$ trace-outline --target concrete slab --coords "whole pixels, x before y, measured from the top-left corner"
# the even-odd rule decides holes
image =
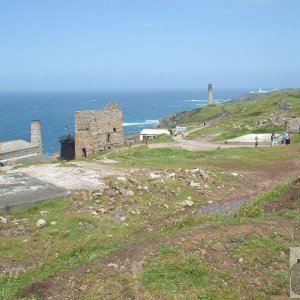
[[[7,207],[11,208],[20,207],[30,204],[45,200],[66,196],[69,193],[66,189],[56,186],[50,183],[41,181],[37,179],[22,173],[16,173],[12,174],[0,174],[0,209]]]

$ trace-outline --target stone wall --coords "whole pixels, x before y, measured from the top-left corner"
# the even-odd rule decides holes
[[[75,113],[75,157],[79,158],[91,156],[102,150],[114,148],[125,143],[123,128],[122,111],[116,103],[112,101],[103,110],[81,111]]]
[[[297,118],[289,118],[287,121],[287,130],[291,133],[300,133],[300,119],[299,117]]]
[[[31,123],[31,143],[33,147],[38,147],[38,153],[41,154],[43,153],[42,144],[42,139],[41,128],[40,121],[38,120],[33,120]]]
[[[16,158],[28,155],[35,154],[39,153],[39,147],[31,147],[33,148],[20,149],[20,150],[3,153],[1,153],[1,148],[0,151],[0,160],[2,160]]]

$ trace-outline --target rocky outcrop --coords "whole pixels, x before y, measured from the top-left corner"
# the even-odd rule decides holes
[[[202,109],[200,108],[197,109],[189,111],[185,111],[177,113],[171,115],[166,117],[159,120],[160,127],[173,128],[177,126],[177,125],[184,124],[188,118],[189,118],[195,114],[196,114]]]

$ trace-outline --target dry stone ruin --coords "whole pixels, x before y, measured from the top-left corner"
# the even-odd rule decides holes
[[[270,126],[283,126],[284,128],[292,133],[300,133],[300,118],[293,115],[292,112],[290,105],[288,102],[288,99],[284,98],[279,102],[277,106],[276,111],[273,115],[272,113],[269,118],[255,120],[254,124],[253,124],[255,128]]]
[[[122,110],[113,100],[104,108],[100,110],[79,111],[75,113],[75,157],[79,158],[91,156],[103,150],[110,149],[124,144],[125,142],[122,119]]]

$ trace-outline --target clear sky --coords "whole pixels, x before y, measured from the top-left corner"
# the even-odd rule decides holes
[[[206,88],[209,82],[221,88],[269,88],[300,87],[300,0],[8,0],[0,0],[0,90],[82,89],[139,88]]]

